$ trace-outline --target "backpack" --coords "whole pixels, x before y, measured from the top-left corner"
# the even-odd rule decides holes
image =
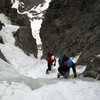
[[[60,66],[64,67],[62,66],[64,66],[64,62],[68,60],[69,58],[64,54],[62,54],[59,59],[58,61]]]
[[[73,63],[71,59],[68,59],[66,63],[68,67],[72,67]]]

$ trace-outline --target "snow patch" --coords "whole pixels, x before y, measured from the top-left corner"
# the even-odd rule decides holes
[[[11,24],[11,22],[8,17],[7,18],[4,14],[0,14],[0,21],[4,24]]]
[[[4,43],[8,43],[14,45],[15,41],[15,38],[13,37],[13,33],[17,31],[19,27],[17,26],[12,25],[8,24],[4,25],[6,26],[3,26],[2,30],[0,32],[1,37],[2,36]]]
[[[15,0],[15,2],[12,0],[13,3],[12,8],[16,8],[18,12],[19,0]]]
[[[99,57],[100,57],[100,53],[99,55],[96,56]]]

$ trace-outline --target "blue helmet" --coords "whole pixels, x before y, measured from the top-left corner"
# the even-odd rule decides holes
[[[65,61],[69,59],[66,55],[67,54],[61,54],[60,56],[60,60],[61,59]]]
[[[62,60],[64,58],[65,54],[61,54],[60,57]]]

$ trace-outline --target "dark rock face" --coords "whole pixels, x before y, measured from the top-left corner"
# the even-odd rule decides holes
[[[4,44],[4,42],[1,36],[0,37],[0,43],[3,44]]]
[[[25,26],[30,27],[30,22],[28,16],[24,14],[18,14],[16,9],[14,8],[10,9],[10,11],[9,16],[12,22],[12,24],[13,24],[21,26]]]
[[[19,0],[20,4],[19,7],[19,11],[22,12],[27,11],[34,7],[35,6],[39,6],[37,5],[41,4],[41,7],[44,2],[44,0]],[[23,3],[24,3],[24,4],[23,5]]]
[[[0,0],[0,13],[5,13],[3,14],[8,15],[9,13],[9,11],[12,5],[11,0]]]
[[[5,57],[2,53],[0,49],[0,58],[7,62],[7,61]]]
[[[96,79],[99,79],[100,81],[100,57],[96,57],[95,59],[94,57],[94,60],[88,64],[88,66],[85,72],[84,71],[84,76],[87,77],[92,77]]]
[[[100,53],[100,31],[100,1],[98,0],[53,0],[50,4],[49,9],[48,9],[42,24],[42,27],[40,31],[40,35],[42,40],[43,46],[43,51],[44,57],[45,57],[48,51],[53,51],[56,56],[59,56],[61,53],[65,53],[69,56],[75,56],[79,53],[82,52],[82,54],[79,59],[78,64],[87,64],[91,59],[91,58]]]
[[[0,58],[6,61],[7,61],[3,54],[2,53],[0,49]],[[4,42],[1,36],[0,37],[0,43],[3,44],[4,44]],[[1,23],[1,20],[0,23],[0,29],[1,31],[2,27],[4,24]]]
[[[37,48],[35,38],[34,40],[32,35],[30,23],[28,16],[27,18],[27,15],[24,15],[18,14],[16,9],[12,9],[11,8],[10,13],[9,15],[12,22],[12,24],[19,25],[20,27],[18,31],[14,34],[16,41],[15,45],[21,47],[19,48],[23,49],[26,54],[29,55],[30,53],[35,55],[36,58],[37,56],[36,57],[37,53]]]
[[[40,30],[40,35],[43,45],[43,58],[46,57],[47,53],[50,51],[54,53],[58,58],[60,54],[65,53],[69,56],[75,57],[74,56],[78,55],[78,53],[81,53],[81,55],[79,59],[78,60],[77,64],[86,65],[88,65],[93,58],[97,56],[96,55],[100,54],[100,0],[52,0],[46,13],[43,21],[42,26]]]
[[[0,20],[0,31],[2,28],[2,26],[4,26],[3,22],[2,24]]]
[[[15,44],[24,50],[25,53],[29,55],[31,53],[35,55],[36,58],[37,52],[36,42],[34,38],[33,40],[31,29],[30,22],[28,16],[24,14],[22,15],[23,14],[18,14],[16,9],[10,7],[12,6],[11,1],[12,0],[1,0],[0,3],[0,13],[4,13],[5,15],[9,17],[13,25],[18,25],[20,27],[18,31],[16,32],[18,33],[14,33],[15,39],[16,37],[16,42]],[[2,24],[0,21],[0,29],[2,29]],[[0,39],[1,43],[3,42],[2,39]],[[32,46],[34,47],[31,47]]]
[[[35,39],[33,39],[31,29],[32,28],[26,27],[25,26],[18,29],[18,30],[14,35],[14,36],[16,40],[15,45],[16,45],[23,49],[24,51],[27,55],[32,54],[34,54],[35,57],[37,57],[37,48]]]

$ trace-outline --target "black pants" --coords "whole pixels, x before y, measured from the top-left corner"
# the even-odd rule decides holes
[[[65,66],[60,66],[58,69],[59,72],[63,75],[67,72],[68,72],[70,68],[69,68]]]
[[[47,68],[46,72],[51,71],[52,63],[48,63],[48,70]]]

